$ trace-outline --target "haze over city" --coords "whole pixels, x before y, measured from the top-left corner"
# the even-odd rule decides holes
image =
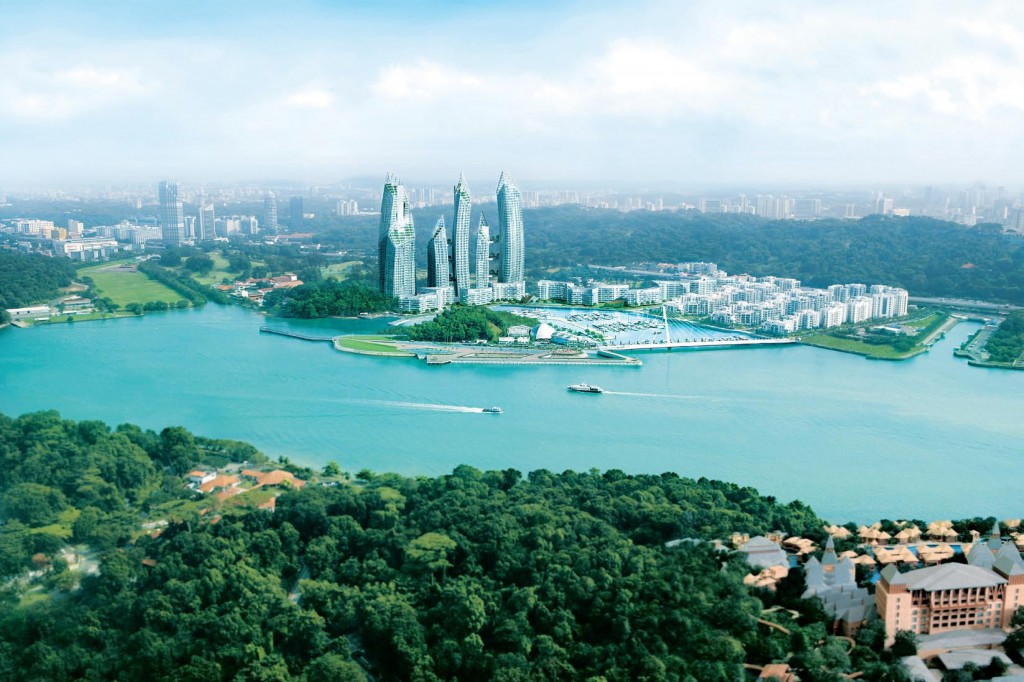
[[[1022,181],[1019,160],[1024,142],[1018,123],[1024,98],[1012,85],[1024,81],[1024,7],[1007,3],[860,3],[842,6],[798,2],[692,3],[507,3],[485,7],[470,3],[318,3],[258,4],[179,2],[171,4],[107,3],[100,9],[75,3],[6,2],[0,30],[0,184],[10,189],[35,184],[153,182],[166,176],[191,181],[291,180],[324,183],[395,170],[419,183],[448,182],[462,169],[471,178],[492,178],[495,168],[508,168],[525,181],[575,183],[746,183],[985,182],[1013,185]]]

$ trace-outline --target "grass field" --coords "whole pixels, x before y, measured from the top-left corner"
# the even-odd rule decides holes
[[[801,335],[800,341],[807,345],[857,354],[876,358],[894,360],[906,359],[921,352],[920,346],[906,352],[895,351],[891,346],[870,344],[859,341],[834,337],[826,334]]]
[[[382,336],[353,336],[351,337],[339,337],[335,342],[339,348],[360,352],[379,353],[400,356],[409,356],[413,354],[399,349],[391,343],[387,343],[388,337]]]
[[[205,285],[214,286],[222,284],[225,279],[233,281],[235,274],[228,272],[229,264],[228,260],[217,252],[211,252],[209,255],[214,262],[214,267],[209,273],[201,275],[192,274],[192,278],[197,281]]]
[[[355,260],[337,263],[333,263],[324,268],[323,273],[324,277],[333,277],[343,282],[347,277],[347,271],[354,266],[362,264],[363,261]]]
[[[172,305],[184,299],[174,291],[144,274],[125,267],[126,262],[115,262],[79,269],[79,277],[89,276],[93,281],[97,295],[109,298],[116,304],[122,307],[130,303],[165,302]]]

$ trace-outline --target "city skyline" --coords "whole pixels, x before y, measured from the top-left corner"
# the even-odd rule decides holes
[[[402,166],[408,175],[438,181],[436,159],[456,155],[475,159],[465,172],[475,177],[500,164],[538,181],[725,183],[989,182],[1020,183],[1024,134],[1016,126],[1024,101],[1010,85],[1024,78],[1024,8],[1006,3],[865,3],[843,6],[797,2],[732,4],[647,2],[628,7],[606,2],[549,6],[534,2],[477,6],[401,2],[378,8],[349,3],[309,3],[283,8],[185,2],[173,8],[115,1],[99,9],[72,2],[20,2],[7,3],[0,33],[0,145],[6,150],[0,185],[89,181],[154,183],[162,177],[233,180],[287,178],[322,184]],[[500,26],[508,50],[490,50],[487,36]],[[383,50],[375,40],[385,28],[393,38]],[[269,39],[282,49],[264,50]]]

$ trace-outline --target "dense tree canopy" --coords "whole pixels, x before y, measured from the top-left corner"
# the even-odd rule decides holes
[[[454,342],[479,340],[497,341],[500,336],[507,335],[509,327],[515,325],[533,326],[538,323],[536,319],[519,316],[505,311],[492,310],[482,306],[463,307],[458,306],[445,309],[432,320],[403,328],[402,332],[411,339],[416,340],[443,342]]]
[[[112,431],[102,423],[62,421],[55,412],[0,419],[0,494],[4,498],[0,559],[11,539],[33,536],[28,524],[48,523],[76,508],[75,538],[101,547],[98,574],[82,577],[79,588],[66,584],[56,566],[47,580],[54,596],[17,605],[9,591],[0,594],[0,677],[6,679],[365,680],[369,672],[376,680],[663,680],[732,682],[745,676],[741,666],[789,659],[805,680],[833,680],[857,667],[867,680],[897,679],[889,662],[870,650],[881,633],[872,630],[853,651],[826,635],[825,616],[799,599],[798,577],[777,595],[755,594],[742,584],[747,564],[698,541],[667,549],[669,538],[719,538],[739,528],[757,534],[774,529],[822,539],[822,521],[798,501],[783,505],[747,487],[674,475],[628,475],[620,471],[554,472],[480,471],[464,465],[437,479],[365,474],[360,485],[309,486],[280,496],[275,513],[223,509],[223,516],[172,521],[162,534],[101,531],[117,513],[132,520],[132,509],[155,509],[154,496],[168,495],[205,441],[176,426],[157,434],[126,425]],[[764,599],[805,613],[786,636],[764,626]]]
[[[69,260],[61,258],[51,258],[35,254],[31,255],[22,254],[12,251],[0,250],[0,309],[22,307],[38,303],[43,303],[57,296],[59,288],[70,285],[75,273],[74,268]]]
[[[1024,354],[1024,311],[1015,311],[1008,316],[986,342],[985,349],[989,354],[992,361],[1012,363]]]
[[[353,316],[363,312],[372,313],[397,309],[397,300],[365,285],[352,283],[342,283],[333,278],[328,278],[322,281],[304,284],[293,289],[280,289],[272,292],[266,296],[264,306],[287,317],[308,318],[318,318],[334,316]]]
[[[770,220],[737,214],[702,214],[694,212],[622,212],[572,207],[533,210],[527,214],[527,251],[529,264],[535,267],[583,264],[622,264],[645,261],[673,263],[692,260],[713,261],[729,272],[793,277],[818,287],[840,282],[883,283],[907,288],[912,295],[961,297],[1024,303],[1024,248],[996,233],[923,217],[899,218],[872,216],[856,221],[823,220],[811,222]]]

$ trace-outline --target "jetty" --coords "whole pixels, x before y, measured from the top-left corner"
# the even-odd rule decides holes
[[[322,342],[333,343],[334,336],[317,336],[286,330],[278,329],[266,326],[261,326],[259,330],[262,333],[272,334],[314,342]]]
[[[776,345],[792,345],[798,343],[797,339],[787,338],[767,338],[752,337],[748,338],[714,338],[690,340],[636,343],[608,346],[601,346],[600,350],[611,351],[635,350],[708,349]]]

